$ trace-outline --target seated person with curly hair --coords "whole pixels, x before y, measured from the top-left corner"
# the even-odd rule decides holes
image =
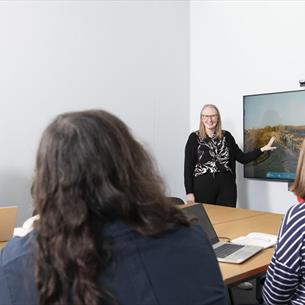
[[[162,183],[148,154],[134,138],[124,123],[112,114],[104,111],[92,110],[93,111],[73,112],[60,115],[44,130],[38,150],[32,192],[34,207],[40,216],[34,225],[34,230],[22,238],[13,238],[0,253],[0,305],[68,305],[109,305],[113,304],[128,305],[226,305],[223,283],[218,265],[213,251],[206,236],[197,225],[192,225],[182,211],[166,198]]]

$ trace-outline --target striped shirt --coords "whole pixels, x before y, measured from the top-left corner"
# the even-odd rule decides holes
[[[263,296],[266,304],[289,304],[298,305],[305,304],[305,221],[305,203],[301,203],[293,206],[289,209],[284,218],[281,226],[275,251],[267,271],[266,279],[263,290]]]

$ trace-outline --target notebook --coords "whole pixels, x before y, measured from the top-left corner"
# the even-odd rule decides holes
[[[263,247],[255,246],[244,245],[234,244],[227,242],[220,241],[206,212],[202,204],[196,204],[192,205],[186,205],[182,207],[184,211],[188,216],[192,216],[196,217],[196,221],[202,228],[206,233],[210,241],[215,252],[217,258],[219,262],[233,263],[238,264],[243,262],[263,249]]]
[[[11,206],[7,207],[0,207],[0,242],[4,242],[9,240],[12,238],[14,229],[16,223],[17,207],[15,206]]]

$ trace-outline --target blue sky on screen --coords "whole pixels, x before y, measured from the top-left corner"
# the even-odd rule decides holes
[[[245,129],[254,128],[261,128],[268,125],[272,126],[279,125],[305,125],[305,90],[300,90],[300,91],[265,94],[260,95],[246,96],[244,102],[244,119]]]

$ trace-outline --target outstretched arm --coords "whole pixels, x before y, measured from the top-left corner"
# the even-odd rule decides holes
[[[258,148],[252,151],[246,153],[242,152],[236,143],[235,140],[232,135],[228,132],[226,132],[226,136],[227,136],[230,143],[230,147],[233,154],[233,158],[239,162],[243,164],[249,163],[249,162],[253,161],[259,157],[263,152],[268,151],[272,151],[277,148],[272,146],[273,143],[276,138],[275,137],[271,137],[271,138],[268,143],[268,144],[260,148]]]
[[[261,152],[270,151],[272,151],[276,149],[276,147],[272,146],[272,145],[276,138],[273,136],[272,136],[269,141],[268,144],[267,144],[264,146],[260,148]]]

